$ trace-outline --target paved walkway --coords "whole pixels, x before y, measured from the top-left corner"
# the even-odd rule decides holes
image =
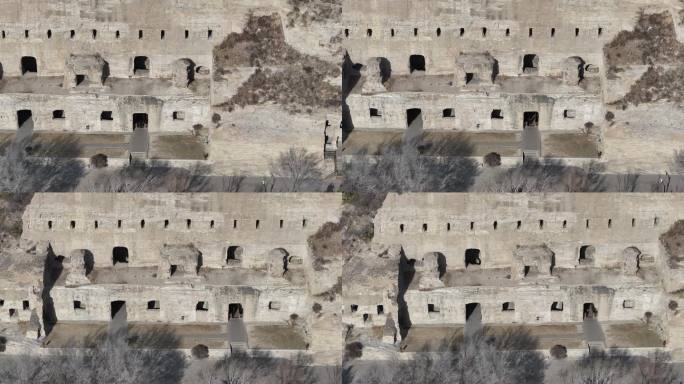
[[[246,349],[248,346],[248,336],[246,327],[242,318],[237,319],[229,319],[227,331],[228,339],[231,348],[237,347],[239,349]]]

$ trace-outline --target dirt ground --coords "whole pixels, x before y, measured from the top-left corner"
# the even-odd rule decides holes
[[[248,325],[248,338],[250,348],[265,349],[289,349],[302,350],[306,349],[306,343],[302,335],[298,332],[296,328],[289,326],[270,325],[262,326],[254,326]]]
[[[641,323],[608,324],[604,323],[602,325],[606,339],[606,346],[610,348],[614,347],[621,348],[644,348],[663,347],[663,342],[654,330],[649,328],[646,324]]]
[[[154,159],[163,159],[204,160],[206,151],[205,146],[198,137],[191,135],[178,135],[150,134],[149,158]]]
[[[547,157],[562,158],[570,157],[571,158],[598,158],[598,144],[595,137],[580,133],[542,133],[542,142],[543,155]]]
[[[129,323],[128,330],[129,334],[152,332],[167,332],[179,338],[171,344],[156,341],[155,347],[169,348],[171,347],[189,349],[198,344],[203,344],[211,348],[228,348],[228,339],[225,324],[155,324]],[[46,348],[58,348],[66,346],[82,346],[88,337],[92,338],[96,341],[102,340],[108,329],[109,323],[105,322],[96,323],[92,322],[58,322],[43,343]]]
[[[128,147],[131,136],[130,134],[104,133],[87,133],[37,132],[32,134],[31,144],[34,148],[33,155],[40,156],[73,157],[89,157],[100,153],[112,158],[124,158],[128,156]]]

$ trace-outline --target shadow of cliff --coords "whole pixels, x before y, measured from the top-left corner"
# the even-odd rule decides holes
[[[410,319],[410,315],[407,304],[404,298],[404,296],[414,278],[415,274],[415,259],[407,259],[407,258],[402,247],[399,261],[398,284],[398,294],[397,298],[398,310],[398,322],[401,338],[405,339],[412,324]]]
[[[52,330],[58,319],[57,318],[54,302],[50,294],[51,291],[62,272],[63,268],[62,264],[63,256],[56,256],[51,246],[48,247],[44,262],[43,277],[43,286],[41,296],[43,303],[43,310],[42,317],[45,330],[45,335],[48,335]]]

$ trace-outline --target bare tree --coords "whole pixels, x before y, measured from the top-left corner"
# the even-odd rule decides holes
[[[72,191],[84,175],[84,167],[81,161],[72,157],[81,150],[78,144],[68,140],[57,140],[43,147],[42,153],[45,157],[28,156],[31,148],[30,141],[26,139],[18,142],[13,142],[5,146],[0,157],[0,192],[16,194],[21,194],[37,192],[57,192]]]
[[[483,383],[509,384],[520,383],[543,383],[545,366],[543,356],[535,351],[537,344],[536,340],[524,331],[512,331],[490,335],[484,329],[450,341],[437,350],[426,353],[418,353],[412,360],[390,362],[389,368],[374,367],[356,371],[354,378],[356,383],[372,383],[383,384],[396,383],[403,384],[416,383],[420,384]]]
[[[353,161],[345,166],[342,190],[355,198],[353,202],[359,206],[368,207],[372,210],[377,209],[388,192],[404,193],[409,192],[453,192],[466,191],[472,184],[478,173],[477,163],[469,157],[473,149],[463,138],[445,139],[434,139],[421,135],[404,143],[391,141],[381,144],[375,156],[365,156],[361,159]]]
[[[312,368],[312,361],[310,357],[300,353],[291,359],[280,359],[277,364],[275,371],[275,375],[276,383],[281,384],[311,384],[319,382]]]
[[[563,178],[567,174],[567,169],[561,161],[547,160],[543,161],[527,161],[520,163],[513,167],[500,170],[492,174],[489,180],[483,181],[481,189],[488,192],[515,193],[530,192],[545,192],[559,189]]]
[[[680,149],[680,150],[674,152],[671,168],[672,173],[674,173],[680,175],[684,175],[684,149]]]
[[[564,384],[644,384],[672,384],[679,383],[681,379],[672,366],[669,354],[660,351],[648,357],[632,356],[624,350],[611,350],[607,352],[590,352],[560,372],[559,376]]]
[[[564,191],[571,192],[604,192],[606,189],[604,172],[606,170],[604,165],[595,161],[592,161],[580,168],[576,167],[570,167],[566,168],[564,178],[565,186]]]
[[[123,193],[138,192],[201,192],[207,190],[210,170],[207,165],[196,165],[186,169],[173,167],[164,162],[149,164],[143,161],[135,161],[124,167],[113,170],[109,169],[95,170],[88,175],[83,182],[80,189],[89,192],[119,192]]]
[[[306,182],[319,182],[322,178],[322,172],[320,168],[320,160],[315,154],[309,153],[305,148],[291,148],[280,154],[276,160],[271,163],[271,173],[273,177],[281,178],[286,180],[290,192],[298,192]]]
[[[185,357],[175,349],[178,345],[176,337],[165,331],[134,334],[133,341],[122,332],[115,332],[109,335],[94,335],[86,341],[89,348],[66,348],[61,352],[47,356],[29,356],[7,357],[0,360],[0,383],[67,384],[111,383],[120,384],[144,383],[155,384],[167,384],[180,383],[185,365]]]
[[[199,371],[196,377],[191,377],[192,381],[199,384],[264,384],[268,383],[291,384],[310,384],[319,383],[317,376],[312,368],[310,356],[300,354],[290,359],[275,358],[267,352],[255,351],[248,353],[240,351],[233,351],[217,362],[211,369]]]
[[[248,384],[255,383],[259,380],[265,377],[273,374],[273,370],[276,365],[275,360],[268,353],[256,351],[250,354],[240,351],[234,351],[220,359],[210,370],[199,372],[199,377],[195,378],[194,382],[204,384]]]
[[[243,175],[234,175],[230,176],[221,176],[221,191],[226,192],[239,192],[246,177]]]
[[[629,172],[625,174],[617,174],[617,192],[635,192],[638,184],[639,174],[633,172]]]
[[[682,378],[673,367],[670,354],[662,351],[656,351],[652,356],[641,358],[637,358],[636,369],[636,384],[672,384],[681,383]]]

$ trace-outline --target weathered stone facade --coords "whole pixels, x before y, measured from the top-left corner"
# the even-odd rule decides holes
[[[344,268],[354,271],[359,261],[368,275],[342,277],[342,288],[328,300],[318,294],[321,274],[331,274],[315,268],[307,241],[325,222],[337,222],[342,214],[342,195],[334,193],[314,194],[36,194],[24,215],[23,241],[50,245],[55,257],[64,256],[64,271],[49,292],[58,322],[107,322],[114,316],[112,303],[125,302],[128,321],[145,323],[200,324],[225,324],[238,310],[249,330],[291,324],[294,315],[304,323],[302,336],[311,352],[341,352],[347,325],[359,331],[377,329],[372,338],[391,345],[410,340],[412,329],[434,326],[451,327],[466,324],[468,304],[478,303],[483,323],[497,325],[581,324],[589,304],[601,323],[643,325],[645,316],[663,323],[658,334],[671,350],[681,349],[681,317],[668,309],[668,302],[681,300],[682,270],[670,260],[659,239],[679,218],[674,208],[684,203],[684,197],[674,194],[429,194],[389,195],[374,219],[375,234],[365,259],[350,259]],[[5,288],[5,307],[18,307],[14,317],[2,321],[27,321],[36,297]],[[416,270],[412,280],[402,283],[400,276],[407,262]],[[411,325],[407,335],[399,335],[400,324],[408,315]],[[29,300],[29,309],[21,310],[21,300]],[[275,343],[271,349],[289,348]]]

